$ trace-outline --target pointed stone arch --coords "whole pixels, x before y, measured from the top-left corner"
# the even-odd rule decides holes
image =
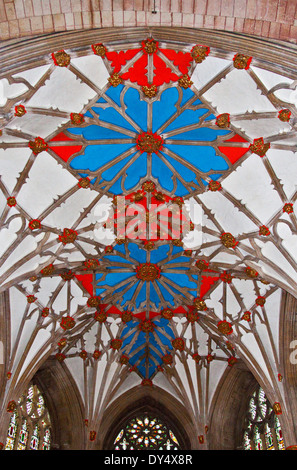
[[[31,381],[36,384],[42,393],[44,397],[51,419],[52,435],[52,442],[51,449],[55,450],[82,450],[85,446],[85,436],[84,407],[79,392],[73,379],[65,364],[61,364],[53,358],[49,358],[38,371]]]
[[[240,362],[230,369],[226,371],[221,380],[212,403],[211,416],[209,427],[209,450],[232,450],[241,449],[243,432],[244,420],[248,403],[248,399],[251,393],[257,385],[257,382],[251,373],[244,364]]]
[[[138,414],[145,412],[151,413],[158,416],[173,432],[176,436],[182,449],[188,450],[197,448],[197,438],[193,421],[184,407],[179,401],[163,389],[159,388],[150,389],[150,387],[135,387],[119,397],[106,409],[101,422],[97,444],[97,449],[112,450],[114,440],[121,429],[127,422]]]

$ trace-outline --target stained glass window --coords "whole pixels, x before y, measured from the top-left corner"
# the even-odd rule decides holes
[[[44,399],[40,391],[36,385],[31,384],[18,401],[16,410],[12,414],[10,421],[5,448],[5,450],[49,450],[51,442],[51,429],[49,413],[45,405]]]
[[[38,450],[39,438],[39,429],[38,425],[35,425],[31,439],[30,449],[33,450]]]
[[[6,446],[6,450],[13,450],[14,448],[14,443],[16,438],[17,428],[18,427],[17,423],[18,419],[18,414],[16,410],[12,415],[10,421],[7,437]]]
[[[42,450],[50,450],[50,446],[51,438],[50,430],[48,429],[46,429],[44,433],[43,443],[41,449]]]
[[[22,425],[21,428],[19,436],[19,440],[17,449],[20,450],[25,450],[26,448],[28,436],[28,427],[27,420],[24,420]]]
[[[125,427],[121,429],[114,441],[114,449],[117,450],[180,450],[180,445],[174,434],[159,418],[147,414],[131,419]]]
[[[274,427],[276,435],[276,437],[279,449],[284,450],[285,450],[284,440],[283,439],[282,432],[279,420],[277,416],[275,415],[274,419],[275,423],[275,427]]]
[[[252,395],[249,402],[245,431],[243,437],[243,448],[246,450],[284,450],[285,448],[279,420],[275,414],[272,407],[267,398],[264,391],[261,387],[259,387]]]

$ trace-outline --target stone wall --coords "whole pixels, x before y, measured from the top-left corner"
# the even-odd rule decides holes
[[[262,37],[297,43],[297,0],[0,0],[0,40],[5,40],[34,35],[46,34],[56,32],[97,28],[148,26],[158,26],[213,29],[247,34]]]

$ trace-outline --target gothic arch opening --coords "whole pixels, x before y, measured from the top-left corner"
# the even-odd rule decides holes
[[[51,450],[82,450],[85,446],[85,436],[84,407],[78,389],[72,376],[65,364],[61,364],[54,358],[49,358],[38,371],[33,378],[33,382],[36,383],[44,395],[51,418]]]
[[[226,371],[221,380],[212,403],[212,408],[210,417],[209,432],[210,450],[229,450],[242,449],[246,412],[248,405],[248,401],[251,394],[257,386],[257,382],[251,373],[241,361],[231,369]]]
[[[137,388],[125,393],[115,400],[106,412],[103,418],[101,426],[102,439],[99,444],[101,449],[113,450],[115,440],[122,428],[130,421],[137,416],[142,416],[146,414],[160,419],[168,428],[172,430],[178,441],[181,449],[189,450],[195,448],[195,428],[191,418],[184,406],[168,393],[161,389],[155,390],[150,392]]]

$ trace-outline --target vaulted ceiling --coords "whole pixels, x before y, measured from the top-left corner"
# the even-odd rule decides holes
[[[198,434],[207,423],[212,399],[224,371],[242,359],[261,383],[274,389],[274,399],[286,410],[281,370],[279,323],[282,290],[297,295],[296,147],[297,85],[289,68],[281,70],[253,55],[189,41],[183,43],[147,36],[137,41],[126,38],[108,43],[97,41],[79,48],[59,47],[40,57],[37,65],[9,71],[0,82],[0,170],[1,238],[0,289],[8,298],[6,315],[10,323],[5,362],[9,378],[5,391],[4,407],[21,389],[21,384],[30,378],[47,357],[54,355],[66,364],[75,379],[85,406],[86,418],[97,427],[107,406],[128,389],[140,385],[161,387],[183,404],[195,418]],[[166,210],[173,205],[180,211],[168,223]],[[162,217],[149,226],[149,208],[152,219],[159,212]]]

